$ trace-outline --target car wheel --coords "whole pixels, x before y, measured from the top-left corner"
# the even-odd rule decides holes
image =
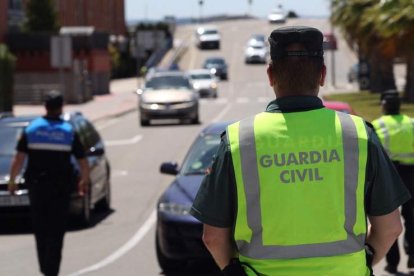
[[[199,124],[199,116],[197,112],[197,115],[193,118],[191,119],[191,123],[194,124]]]
[[[96,204],[96,210],[100,211],[105,212],[109,211],[111,208],[111,186],[110,182],[109,167],[108,170],[108,174],[107,179],[105,185],[105,194],[103,198]]]
[[[228,80],[228,75],[227,74],[223,74],[222,77],[223,80]]]
[[[90,196],[90,191],[91,187],[89,187],[89,191],[88,194],[83,197],[82,198],[82,206],[78,213],[76,215],[75,213],[75,218],[77,225],[79,225],[81,227],[87,227],[90,225],[91,215]]]
[[[156,236],[156,254],[159,266],[165,274],[168,272],[174,272],[178,271],[183,268],[184,264],[185,266],[185,261],[175,260],[170,259],[162,253],[162,251],[160,247],[159,242],[157,235]]]
[[[141,126],[149,126],[150,123],[149,120],[145,119],[141,119],[140,122]]]

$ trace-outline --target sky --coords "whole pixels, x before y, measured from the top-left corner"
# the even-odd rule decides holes
[[[173,15],[176,17],[195,17],[204,16],[222,14],[239,15],[249,13],[249,9],[248,0],[205,0],[200,10],[199,0],[125,0],[126,17],[127,21],[144,20],[157,20],[162,19],[167,15]],[[329,0],[281,0],[277,1],[261,0],[252,0],[251,11],[252,14],[259,17],[266,17],[270,10],[280,4],[283,6],[286,11],[294,11],[301,16],[329,16]]]

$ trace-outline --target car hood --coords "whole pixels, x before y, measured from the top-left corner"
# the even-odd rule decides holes
[[[0,156],[0,181],[6,180],[5,179],[9,174],[10,167],[12,160],[13,156],[6,155],[2,156],[4,155]]]
[[[196,80],[198,81],[193,81],[193,85],[197,85],[200,88],[204,88],[208,87],[209,88],[211,86],[212,82],[211,80]]]
[[[194,92],[190,90],[184,89],[164,89],[162,90],[154,90],[146,91],[142,94],[141,99],[142,102],[149,103],[164,103],[179,102],[183,102],[190,101],[194,99]]]
[[[215,41],[220,40],[220,35],[216,34],[204,34],[206,35],[201,35],[200,37],[200,41]]]
[[[166,190],[161,196],[158,203],[170,203],[180,205],[189,208],[191,207],[193,202],[200,187],[204,174],[194,175],[185,176],[181,175],[177,176],[175,180],[170,184]],[[200,223],[197,219],[189,215],[181,216],[183,215],[176,215],[165,213],[162,216],[164,220],[177,221],[184,221],[194,223]]]
[[[245,52],[246,52],[247,55],[265,55],[267,53],[267,49],[265,48],[255,49],[257,48],[247,48]]]
[[[188,176],[184,175],[180,175],[176,177],[176,178],[170,185],[164,193],[163,196],[165,202],[171,202],[191,206],[194,200],[202,181],[204,174],[198,175],[190,175]]]

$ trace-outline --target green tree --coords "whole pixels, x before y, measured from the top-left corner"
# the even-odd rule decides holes
[[[377,30],[376,25],[378,20],[381,15],[379,11],[381,0],[331,0],[332,12],[331,19],[334,24],[339,26],[348,42],[358,53],[359,56],[367,59],[370,65],[370,90],[373,92],[382,92],[387,90],[396,88],[393,67],[393,60],[395,52],[390,47],[389,41]]]
[[[58,30],[59,26],[57,16],[55,9],[55,1],[51,0],[29,0],[28,5],[27,3],[26,10],[27,20],[25,26],[25,30],[29,32],[54,32]]]
[[[15,61],[15,57],[11,54],[6,45],[0,43],[0,112],[13,112],[13,77]]]
[[[396,56],[405,60],[407,64],[406,85],[404,90],[405,94],[405,99],[410,102],[414,102],[414,5],[412,4],[412,0],[387,0],[381,2],[378,8],[380,16],[377,17],[376,24],[376,30],[386,39],[388,52],[394,52]]]

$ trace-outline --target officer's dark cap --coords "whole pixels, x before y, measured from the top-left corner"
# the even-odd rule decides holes
[[[270,46],[270,51],[271,59],[275,60],[290,56],[307,57],[323,58],[323,34],[317,29],[312,27],[302,26],[290,26],[279,28],[273,31],[268,39]],[[287,51],[286,48],[290,45],[296,43],[303,45],[306,50],[298,51]]]
[[[398,93],[389,93],[384,95],[381,102],[382,104],[387,106],[388,108],[395,109],[400,107],[400,103],[401,103]]]
[[[45,94],[44,101],[45,107],[48,109],[57,109],[62,107],[63,105],[63,96],[60,92],[56,90],[51,90],[53,91],[50,91]]]

